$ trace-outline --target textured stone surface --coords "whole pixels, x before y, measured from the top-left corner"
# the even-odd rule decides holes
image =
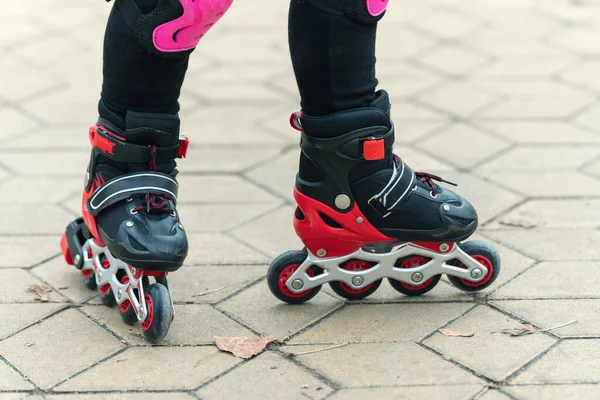
[[[462,400],[471,398],[481,391],[481,386],[475,385],[454,385],[450,386],[437,385],[433,386],[407,387],[384,388],[352,389],[344,389],[334,394],[330,399],[335,400],[362,400],[366,398],[402,400],[423,399],[456,400]]]

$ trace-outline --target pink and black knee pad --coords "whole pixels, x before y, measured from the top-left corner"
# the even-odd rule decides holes
[[[151,51],[165,55],[190,51],[194,49],[202,38],[229,9],[234,0],[158,0],[156,7],[150,13],[142,13],[133,0],[117,0],[115,4],[129,25],[134,31],[138,40]]]
[[[378,22],[384,15],[388,5],[389,0],[307,0],[314,6],[333,13],[341,13],[361,24],[368,25]]]

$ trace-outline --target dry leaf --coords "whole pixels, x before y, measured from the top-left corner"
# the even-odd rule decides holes
[[[46,286],[34,285],[32,285],[28,287],[27,291],[30,292],[36,293],[38,296],[38,300],[42,302],[46,302],[50,301],[50,295],[53,291],[50,287]]]
[[[560,328],[573,324],[577,322],[576,320],[572,320],[572,321],[549,328],[543,329],[537,329],[529,324],[522,324],[522,328],[506,328],[496,332],[506,334],[513,336],[522,336],[530,334],[538,333],[543,332],[548,332]]]
[[[274,336],[270,336],[262,338],[235,338],[215,337],[215,341],[218,348],[223,351],[230,352],[236,357],[246,359],[250,358],[262,352],[268,344],[277,340]]]
[[[476,334],[474,333],[468,332],[461,332],[450,329],[442,329],[438,330],[445,336],[454,337],[472,337]]]

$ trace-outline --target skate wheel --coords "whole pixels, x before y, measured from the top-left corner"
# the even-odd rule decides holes
[[[300,293],[294,293],[285,285],[288,279],[306,259],[308,255],[305,249],[300,251],[289,251],[282,254],[273,261],[269,267],[267,274],[267,279],[268,285],[271,291],[278,299],[291,304],[301,304],[313,298],[320,291],[321,287],[316,287]],[[306,271],[309,276],[316,276],[315,270],[312,267]]]
[[[472,282],[468,280],[448,275],[449,280],[456,288],[469,292],[476,292],[488,287],[496,280],[500,272],[501,259],[499,253],[490,245],[481,241],[469,241],[461,244],[459,248],[488,269],[486,276],[480,282]],[[467,269],[467,267],[458,260],[452,260],[451,265]]]
[[[376,291],[379,287],[382,281],[381,279],[380,279],[364,287],[359,289],[352,288],[343,282],[330,282],[329,284],[333,291],[340,296],[350,300],[359,300],[367,297]],[[351,271],[364,271],[373,267],[373,265],[367,261],[357,260],[350,260],[341,268]]]
[[[71,255],[69,249],[66,233],[65,232],[61,238],[60,245],[62,253],[66,263],[70,265],[74,265],[74,263]]]
[[[100,294],[100,298],[103,304],[108,307],[114,307],[116,304],[116,300],[111,288],[109,284],[106,284],[98,288],[98,290]]]
[[[148,313],[146,319],[141,323],[141,327],[146,338],[150,343],[155,344],[162,340],[166,335],[170,327],[171,322],[173,319],[173,312],[171,304],[170,294],[166,287],[158,283],[148,286],[145,296],[146,304]]]
[[[81,273],[82,280],[86,287],[91,290],[96,290],[97,286],[95,276],[92,270],[82,270]]]
[[[138,321],[136,313],[130,301],[126,300],[119,305],[119,309],[121,317],[124,323],[128,325],[133,325]],[[123,276],[120,280],[122,284],[128,284],[129,280],[128,276]],[[134,289],[133,291],[137,296],[137,290]]]
[[[412,296],[418,296],[426,293],[433,289],[439,282],[441,278],[441,275],[436,275],[431,278],[422,284],[414,285],[403,282],[390,278],[389,281],[392,287],[397,291],[405,295]],[[408,269],[424,265],[431,260],[421,256],[410,256],[399,259],[396,263],[397,268]]]

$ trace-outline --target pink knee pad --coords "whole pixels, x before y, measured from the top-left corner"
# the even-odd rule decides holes
[[[233,0],[178,0],[182,5],[184,12],[181,17],[158,26],[153,32],[153,41],[155,48],[162,52],[179,52],[193,49],[212,26],[222,17],[232,4]]]
[[[389,0],[366,0],[366,5],[368,12],[371,16],[376,17],[380,15],[387,9],[388,3]]]

